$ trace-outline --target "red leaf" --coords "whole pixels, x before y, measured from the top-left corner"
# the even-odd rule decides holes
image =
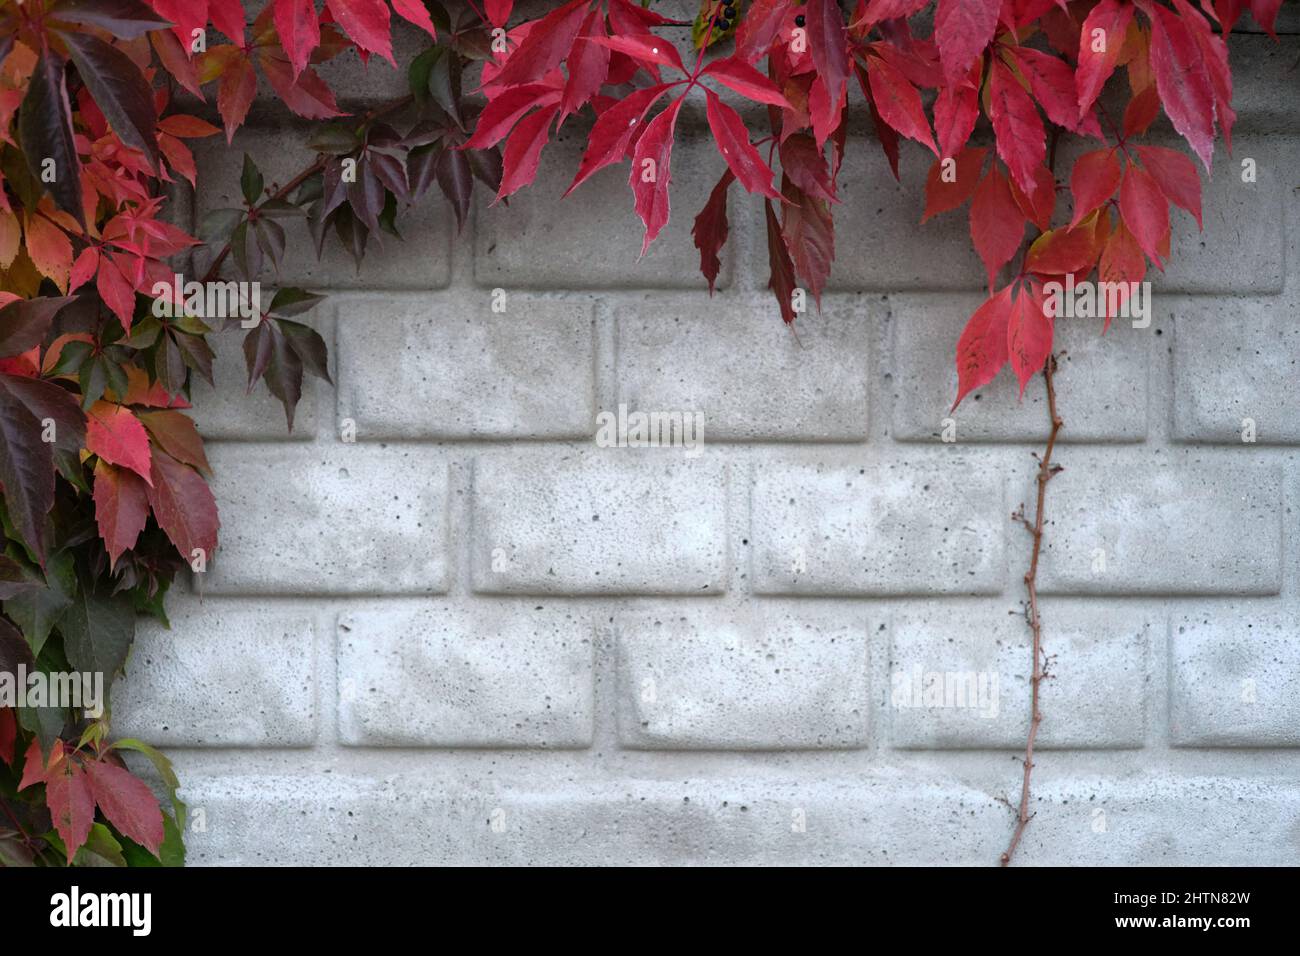
[[[568,74],[561,101],[560,125],[570,115],[589,102],[605,82],[609,73],[610,49],[588,40],[605,36],[605,23],[599,9],[593,9],[582,29],[579,40],[575,44],[567,62]]]
[[[792,0],[754,0],[741,18],[735,37],[735,56],[750,64],[765,56],[792,16],[791,9]]]
[[[667,83],[636,90],[602,113],[593,125],[586,150],[575,178],[566,191],[566,196],[597,171],[623,158],[633,137],[642,127],[642,119],[661,95],[671,87]]]
[[[789,102],[773,82],[753,67],[736,57],[732,56],[713,61],[703,70],[702,75],[711,76],[720,83],[753,101],[785,108],[790,106]]]
[[[979,94],[977,86],[944,85],[939,91],[934,104],[934,114],[935,128],[942,157],[955,157],[967,143],[977,121],[979,112]]]
[[[1160,105],[1158,91],[1153,83],[1133,96],[1127,105],[1123,119],[1123,134],[1125,139],[1130,139],[1145,133],[1158,117]]]
[[[1117,64],[1134,8],[1125,0],[1102,0],[1086,17],[1079,38],[1078,65],[1075,78],[1079,116],[1083,116],[1091,108]]]
[[[1045,309],[1041,287],[1027,280],[1020,289],[1010,310],[1007,332],[1008,354],[1013,371],[1020,383],[1021,398],[1029,380],[1042,369],[1050,354],[1053,340],[1054,322]]]
[[[593,37],[588,41],[622,53],[644,65],[671,66],[683,73],[687,72],[680,55],[674,44],[653,34],[646,33],[626,36],[601,36]]]
[[[16,790],[21,791],[30,786],[43,782],[45,778],[45,765],[40,744],[39,736],[34,736],[29,745],[24,758],[23,774]],[[56,741],[53,748],[61,750],[61,742]]]
[[[768,289],[771,289],[777,301],[784,322],[788,325],[793,324],[795,317],[793,299],[795,284],[794,266],[781,233],[781,229],[770,200],[764,199],[769,269]]]
[[[957,83],[963,79],[975,58],[983,52],[993,38],[997,27],[1001,0],[938,0],[935,16],[935,37],[944,74],[950,84]]]
[[[208,14],[213,24],[218,31],[241,46],[244,46],[246,15],[240,0],[209,0],[208,7]]]
[[[920,10],[928,5],[929,0],[869,0],[861,17],[855,24],[869,25],[883,20],[905,18]]]
[[[133,548],[147,521],[149,512],[147,486],[141,478],[130,470],[118,469],[101,459],[95,466],[93,493],[97,526],[109,556],[111,570],[122,553]]]
[[[706,90],[706,111],[708,123],[718,149],[737,179],[748,192],[762,194],[779,200],[780,195],[772,185],[773,172],[764,161],[756,148],[750,143],[748,130],[739,114],[724,102],[711,90]]]
[[[956,360],[958,375],[958,393],[951,409],[956,409],[966,395],[992,381],[1008,360],[1008,328],[1010,316],[1012,286],[1007,286],[984,302],[968,320],[957,345]]]
[[[557,66],[573,46],[588,12],[589,0],[571,0],[571,2],[532,22],[529,32],[519,47],[512,52],[492,82],[501,87],[536,82]]]
[[[787,178],[783,180],[782,193],[786,201],[782,208],[782,235],[798,275],[805,281],[820,309],[820,297],[830,273],[834,257],[834,227],[829,206],[825,201],[806,194]]]
[[[437,35],[428,10],[425,5],[423,0],[392,0],[394,10],[403,18],[422,29],[436,40]]]
[[[506,143],[503,155],[503,171],[501,184],[496,197],[498,201],[534,181],[538,170],[541,152],[549,138],[549,127],[560,108],[557,103],[536,111],[520,121],[518,125]]]
[[[187,562],[191,560],[195,550],[201,550],[204,555],[210,557],[216,549],[219,523],[215,500],[208,485],[198,473],[159,449],[154,449],[152,486],[149,490],[149,501],[157,522]]]
[[[326,119],[345,114],[339,110],[333,93],[317,73],[309,67],[294,79],[289,62],[275,51],[265,50],[259,52],[259,62],[267,79],[284,104],[297,115],[310,119]]]
[[[649,123],[635,147],[629,183],[634,195],[635,209],[645,226],[642,256],[668,221],[670,214],[669,186],[671,181],[670,164],[676,122],[685,95],[677,99]]]
[[[467,149],[488,149],[495,145],[508,134],[520,117],[535,107],[546,106],[559,101],[561,93],[549,85],[541,84],[530,84],[508,89],[489,102],[478,118],[474,133],[462,148]]]
[[[998,153],[1023,191],[1032,197],[1037,188],[1035,169],[1044,162],[1046,155],[1046,139],[1044,127],[1032,100],[1006,65],[1000,61],[994,61],[991,72],[989,106],[990,119],[994,128]]]
[[[1113,196],[1122,179],[1122,168],[1114,148],[1088,152],[1076,160],[1071,172],[1071,190],[1074,198],[1071,226],[1077,225],[1082,219]]]
[[[841,87],[837,97],[833,97],[822,77],[816,76],[812,81],[807,100],[808,117],[811,123],[816,144],[821,148],[841,125],[847,94],[847,87]],[[804,124],[790,123],[791,127]]]
[[[152,483],[150,447],[145,427],[128,408],[105,401],[98,401],[90,409],[87,415],[86,446],[89,451],[110,463],[131,469],[148,483]]]
[[[921,222],[935,215],[958,207],[973,195],[980,182],[980,174],[988,151],[987,147],[972,147],[962,150],[957,156],[934,161],[927,177],[926,188],[926,205]],[[950,182],[945,180],[945,165],[952,162],[947,168],[951,170]]]
[[[1141,282],[1146,275],[1146,260],[1135,239],[1121,220],[1105,243],[1098,264],[1098,277],[1100,282],[1117,284],[1121,286],[1120,304],[1127,300],[1130,283]],[[1103,331],[1108,327],[1112,317],[1108,313]]]
[[[135,291],[127,277],[123,275],[119,264],[113,257],[101,254],[100,267],[96,275],[96,287],[102,300],[106,303],[122,325],[123,329],[129,333],[131,328],[135,304]]]
[[[309,62],[311,52],[320,44],[319,22],[313,0],[274,0],[273,14],[275,27],[283,48],[290,61],[295,79]]]
[[[1034,97],[1052,122],[1069,130],[1101,136],[1101,130],[1092,112],[1088,111],[1081,116],[1078,109],[1074,72],[1066,62],[1058,57],[1027,47],[1015,47],[1014,56],[1022,74],[1028,79]]]
[[[1131,165],[1126,171],[1120,192],[1120,210],[1124,222],[1142,250],[1158,267],[1162,268],[1160,251],[1169,234],[1170,224],[1167,200],[1154,179],[1147,171]]]
[[[1211,163],[1214,133],[1215,96],[1204,58],[1188,26],[1174,13],[1159,5],[1152,5],[1151,64],[1160,98],[1165,111],[1177,132],[1187,140],[1208,170]]]
[[[484,10],[492,26],[503,27],[508,21],[512,11],[514,0],[484,0]]]
[[[1185,155],[1172,149],[1155,146],[1137,146],[1136,150],[1144,167],[1151,175],[1166,198],[1171,202],[1192,214],[1198,223],[1198,228],[1202,228],[1201,193],[1201,183],[1193,162]]]
[[[729,229],[727,214],[727,192],[735,177],[729,168],[713,189],[705,205],[695,219],[692,231],[694,245],[700,251],[701,271],[708,282],[710,295],[714,293],[716,280],[722,266],[718,253],[727,240]]]
[[[95,246],[91,245],[83,249],[74,262],[71,270],[68,289],[73,292],[93,277],[99,267],[100,258],[99,249]]]
[[[242,54],[227,63],[221,73],[218,87],[217,106],[224,123],[228,144],[232,141],[235,131],[242,125],[256,93],[257,84],[253,66],[247,57]]]
[[[901,135],[916,140],[938,154],[922,105],[919,92],[899,71],[882,59],[872,57],[867,72],[873,101],[879,114],[884,121]]]
[[[812,137],[806,133],[796,133],[779,142],[779,152],[783,174],[788,177],[804,192],[831,202],[837,202],[836,185],[827,164],[823,149],[819,148]]]
[[[390,14],[385,0],[325,0],[326,7],[333,17],[357,46],[365,52],[378,54],[396,67],[391,48]]]
[[[51,764],[46,773],[46,798],[53,825],[65,845],[67,861],[70,866],[76,852],[87,840],[94,818],[94,802],[86,776],[80,767],[66,756],[55,763],[52,756]]]
[[[849,38],[837,0],[809,0],[803,7],[810,54],[818,78],[823,82],[830,101],[837,104],[845,95],[849,73]]]
[[[122,834],[144,847],[156,857],[164,838],[163,816],[157,799],[146,784],[125,769],[103,761],[94,761],[85,763],[85,773],[93,799],[109,822]]]
[[[985,266],[991,290],[997,272],[1013,257],[1023,238],[1025,217],[1012,196],[1008,180],[995,163],[976,189],[970,212],[970,229],[975,248]]]
[[[1013,197],[1021,210],[1028,219],[1041,230],[1049,229],[1055,211],[1056,189],[1055,178],[1045,164],[1040,164],[1033,170],[1036,188],[1032,196],[1024,193],[1013,179],[1010,183]]]

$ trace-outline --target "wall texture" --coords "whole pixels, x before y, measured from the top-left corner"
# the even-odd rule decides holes
[[[760,210],[735,192],[722,291],[706,297],[689,224],[723,165],[706,138],[685,141],[674,154],[673,222],[644,260],[623,172],[609,171],[560,203],[583,139],[567,127],[536,183],[504,209],[481,202],[459,240],[440,200],[408,215],[405,242],[372,251],[359,275],[342,256],[291,255],[285,280],[332,292],[315,321],[331,343],[337,389],[309,386],[292,436],[269,396],[244,397],[237,333],[218,364],[221,392],[197,396],[223,516],[222,549],[202,582],[175,596],[173,628],[142,633],[115,703],[116,731],[160,743],[174,758],[197,822],[188,839],[193,864],[619,863],[994,864],[1011,831],[1028,715],[1029,636],[1021,612],[1029,538],[1008,516],[1028,495],[1047,420],[1040,381],[1019,402],[1006,375],[954,414],[956,442],[943,442],[958,333],[978,299],[981,273],[961,214],[918,226],[926,158],[914,150],[897,185],[869,134],[849,143],[832,295],[790,335],[768,300]],[[1150,328],[1061,320],[1062,475],[1051,486],[1042,586],[1049,669],[1031,823],[1020,863],[1283,864],[1300,857],[1300,388],[1300,110],[1295,69],[1300,39],[1234,39],[1239,121],[1231,158],[1220,146],[1205,199],[1205,235],[1178,213],[1172,267],[1156,283]],[[308,159],[294,131],[269,110],[226,151],[207,152],[196,216],[235,195],[242,149],[283,183]],[[618,408],[702,413],[704,450],[597,448],[593,416]],[[935,671],[987,679],[978,707],[901,706],[898,696]],[[403,90],[401,75],[331,66],[354,106]],[[1257,182],[1242,182],[1241,159],[1256,161]],[[1253,419],[1258,441],[1242,442],[1243,419]]]

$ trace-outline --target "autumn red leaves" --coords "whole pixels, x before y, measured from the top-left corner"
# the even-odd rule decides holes
[[[758,0],[738,6],[703,1],[692,35],[706,49],[719,22],[734,30],[734,46],[689,65],[668,38],[673,23],[627,0],[574,0],[512,30],[483,73],[486,106],[471,145],[506,143],[502,198],[534,181],[548,139],[570,114],[589,104],[597,115],[570,191],[603,167],[630,159],[629,187],[644,229],[643,252],[669,219],[672,151],[687,93],[701,87],[707,128],[726,166],[691,231],[712,291],[729,231],[727,201],[733,182],[764,200],[770,283],[785,321],[793,321],[801,288],[818,303],[835,257],[835,220],[850,80],[856,78],[888,160],[897,175],[900,139],[912,139],[934,153],[922,220],[969,203],[971,239],[988,275],[990,298],[971,319],[958,352],[959,401],[1009,363],[1023,387],[1051,352],[1054,329],[1044,285],[1067,277],[1128,285],[1168,261],[1172,205],[1200,218],[1200,180],[1188,157],[1168,147],[1136,144],[1163,112],[1208,170],[1216,128],[1232,143],[1231,79],[1224,36],[1247,9],[1271,33],[1278,4],[1269,0],[1171,0],[1082,0],[868,0],[842,5],[834,0]],[[735,92],[769,114],[766,136],[753,131],[720,93]],[[909,18],[932,8],[934,29],[928,37],[914,30]],[[992,147],[969,144],[982,117],[992,132]],[[1092,139],[1071,171],[1059,161]],[[1074,204],[1068,215],[1057,194],[1068,190]]]

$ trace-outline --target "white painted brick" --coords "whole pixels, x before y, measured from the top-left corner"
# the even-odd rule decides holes
[[[752,489],[752,579],[759,594],[830,594],[873,595],[1001,592],[1004,581],[1003,529],[1006,522],[1001,479],[997,473],[953,459],[941,462],[897,461],[884,466],[866,458],[859,467],[840,465],[784,465],[773,460],[757,470]]]
[[[1300,648],[1295,640],[1295,613],[1261,613],[1244,606],[1183,615],[1170,622],[1170,733],[1174,745],[1199,747],[1300,747]]]
[[[672,190],[670,220],[643,258],[641,254],[643,228],[635,213],[628,183],[630,164],[625,162],[598,172],[565,199],[561,198],[576,173],[586,142],[587,128],[571,122],[545,149],[536,182],[510,197],[508,205],[491,205],[491,198],[476,189],[475,279],[481,286],[512,288],[688,288],[705,293],[708,284],[699,271],[699,254],[690,236],[694,220],[723,171],[725,163],[708,137],[692,131],[683,117],[671,159]],[[732,234],[720,257],[724,267],[717,284],[723,288],[730,284],[736,237],[752,206],[739,186],[732,186],[729,209]]]
[[[601,452],[552,449],[504,456],[483,455],[474,461],[472,566],[474,590],[482,593],[669,594],[717,594],[727,590],[726,466],[707,457],[687,459],[682,448],[610,449]]]
[[[448,560],[446,535],[447,467],[443,457],[431,449],[384,449],[344,444],[329,447],[217,446],[208,449],[215,475],[212,485],[222,516],[220,547],[200,586],[211,593],[288,594],[435,593],[445,590]]]
[[[713,610],[635,614],[618,620],[619,732],[623,745],[645,749],[713,749],[766,750],[861,747],[868,743],[867,625],[862,619],[787,612],[778,616],[761,606],[728,613]]]
[[[694,293],[682,296],[648,295],[618,309],[617,357],[618,401],[639,410],[693,410],[703,415],[704,440],[863,440],[867,437],[868,355],[873,305],[861,298],[824,300],[822,313],[811,312],[799,318],[794,333],[782,323],[770,294],[759,296],[720,293],[709,301]]]
[[[986,284],[985,272],[971,244],[967,207],[951,211],[920,224],[924,206],[924,183],[934,157],[927,149],[907,140],[900,145],[900,182],[895,180],[879,143],[874,137],[852,137],[848,141],[839,180],[841,202],[835,209],[837,228],[836,257],[828,287],[835,291],[978,290]],[[755,244],[755,267],[765,279],[768,274],[765,240]]]
[[[304,219],[283,220],[288,238],[279,284],[305,286],[313,290],[357,288],[392,289],[428,289],[446,287],[450,274],[450,242],[454,218],[443,201],[435,195],[428,195],[404,214],[400,209],[397,221],[402,240],[387,235],[371,236],[360,271],[331,228],[320,261],[316,258],[314,241]],[[244,152],[250,154],[261,169],[268,187],[288,182],[312,161],[313,155],[305,144],[305,133],[296,127],[261,128],[250,126],[238,131],[232,148],[227,148],[223,136],[194,142],[199,179],[208,184],[199,194],[196,210],[198,223],[212,209],[244,206],[239,184]],[[210,256],[201,253],[195,256],[195,266],[206,269]]]
[[[1236,135],[1231,157],[1221,142],[1216,143],[1212,178],[1206,179],[1199,160],[1195,160],[1202,177],[1202,202],[1204,233],[1199,232],[1194,217],[1174,207],[1171,217],[1171,258],[1163,277],[1153,269],[1148,275],[1155,297],[1168,292],[1260,294],[1283,291],[1283,186],[1291,184],[1297,139]],[[1248,157],[1256,160],[1257,182],[1242,182],[1242,161]],[[1185,142],[1178,138],[1165,144],[1191,154]]]
[[[1213,464],[1192,460],[1169,465],[1075,459],[1054,479],[1049,490],[1051,525],[1045,539],[1038,582],[1043,593],[1126,594],[1277,594],[1281,584],[1281,474],[1276,467],[1256,462]]]
[[[550,300],[516,293],[507,297],[504,313],[494,313],[488,291],[467,296],[406,298],[382,297],[351,298],[338,304],[340,354],[339,419],[353,418],[359,440],[402,438],[574,438],[594,434],[594,352],[591,302],[582,300]]]
[[[974,614],[935,609],[893,621],[889,685],[885,690],[886,707],[892,721],[890,743],[900,748],[1024,748],[1031,712],[1031,633],[1022,614],[1001,605]],[[1044,653],[1050,656],[1049,677],[1042,683],[1040,707],[1043,717],[1036,743],[1044,749],[1142,747],[1145,734],[1145,697],[1148,689],[1147,650],[1152,624],[1148,616],[1125,608],[1065,606],[1053,605],[1044,638]]]
[[[358,746],[506,747],[588,747],[592,741],[594,628],[586,616],[561,608],[535,608],[489,602],[465,608],[439,604],[414,609],[379,607],[344,613],[338,623],[339,736],[343,743]]]
[[[170,631],[152,619],[140,621],[125,677],[114,687],[112,717],[114,736],[139,738],[157,746],[206,747],[291,747],[312,745],[317,736],[315,630],[311,614],[300,609],[280,610],[221,600],[201,601],[177,596],[168,601]]]
[[[1285,865],[1294,856],[1295,822],[1300,815],[1300,791],[1294,778],[1264,779],[1216,773],[1177,775],[1147,768],[1138,773],[1053,774],[1047,760],[1040,760],[1034,775],[1034,816],[1017,853],[1017,864],[1087,866],[1238,866]]]
[[[888,864],[908,859],[918,845],[929,847],[946,863],[970,865],[989,862],[990,847],[1006,838],[1007,813],[987,795],[963,782],[929,775],[823,776],[796,781],[746,774],[716,780],[682,772],[667,780],[505,778],[501,775],[388,776],[383,781],[362,775],[296,776],[186,775],[185,799],[207,811],[207,831],[190,837],[190,865],[331,865],[345,858],[350,865],[657,865]]]
[[[1300,367],[1300,327],[1295,324],[1294,309],[1285,299],[1236,299],[1228,308],[1218,299],[1189,299],[1177,305],[1174,347],[1174,432],[1177,440],[1242,444],[1249,418],[1256,442],[1267,444],[1300,444],[1300,392],[1294,386]]]
[[[193,417],[202,436],[207,440],[310,440],[316,433],[318,392],[329,385],[304,372],[301,398],[295,410],[293,431],[289,431],[283,405],[269,391],[265,383],[260,381],[251,393],[247,392],[247,366],[243,351],[243,342],[247,332],[242,329],[221,329],[207,339],[214,350],[214,389],[195,374],[191,378]],[[321,326],[309,316],[294,321],[304,321],[321,331]],[[327,347],[334,351],[326,334]],[[328,402],[330,394],[327,390],[324,401]]]
[[[1046,441],[1049,427],[1045,388],[1039,376],[1028,385],[1022,401],[1019,397],[1019,384],[1009,367],[987,386],[971,393],[955,411],[951,407],[957,395],[956,346],[966,322],[984,300],[981,294],[960,295],[908,295],[891,297],[892,361],[887,381],[892,388],[892,435],[898,440],[940,442],[951,418],[957,442]],[[1066,423],[1060,438],[1066,442],[1129,442],[1142,440],[1147,436],[1148,358],[1154,328],[1134,329],[1131,324],[1116,320],[1103,336],[1101,320],[1061,319],[1057,324],[1054,348],[1066,351],[1058,366],[1059,410]]]

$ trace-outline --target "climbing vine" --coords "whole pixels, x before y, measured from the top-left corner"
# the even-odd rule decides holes
[[[502,201],[533,184],[550,138],[576,116],[590,125],[569,193],[606,167],[627,163],[630,200],[647,250],[670,220],[673,150],[686,105],[701,102],[720,176],[692,226],[703,282],[713,294],[729,232],[729,205],[751,194],[762,206],[774,314],[787,323],[820,304],[836,255],[836,221],[850,112],[864,107],[895,177],[906,138],[932,153],[920,221],[965,207],[972,244],[985,268],[988,296],[969,318],[957,344],[955,407],[1009,366],[1021,386],[1044,374],[1052,432],[1039,466],[1035,516],[1016,515],[1032,533],[1027,605],[1033,655],[1033,705],[1010,861],[1027,824],[1042,669],[1036,573],[1058,430],[1052,340],[1064,290],[1094,286],[1099,332],[1124,311],[1136,285],[1170,259],[1173,207],[1201,220],[1200,164],[1208,171],[1218,137],[1230,148],[1234,117],[1227,37],[1246,12],[1271,35],[1281,0],[703,0],[692,23],[633,0],[570,0],[519,18],[511,0],[269,0],[251,21],[238,0],[4,0],[0,5],[0,520],[0,685],[15,692],[0,699],[0,864],[181,863],[186,813],[168,762],[145,742],[111,739],[109,702],[30,697],[25,691],[72,674],[114,679],[126,666],[139,612],[165,620],[165,596],[177,574],[190,570],[199,584],[218,543],[219,522],[202,441],[187,411],[194,380],[213,382],[210,335],[242,333],[249,390],[260,383],[283,404],[290,429],[306,375],[330,380],[325,343],[303,318],[322,297],[277,281],[291,230],[303,229],[317,252],[336,241],[360,263],[376,236],[399,236],[404,211],[436,191],[459,229],[465,223],[476,182]],[[269,184],[252,158],[243,157],[237,205],[209,212],[191,237],[171,214],[176,187],[199,182],[190,142],[220,135],[234,147],[262,83],[282,106],[313,124],[300,174]],[[423,38],[423,49],[403,66],[410,92],[359,116],[344,111],[317,67],[344,54],[397,66],[391,38],[399,22]],[[172,799],[166,808],[121,759],[130,750],[150,759]],[[1163,115],[1192,153],[1145,141]],[[1088,144],[1068,170],[1057,166],[1057,143],[1071,136]]]

